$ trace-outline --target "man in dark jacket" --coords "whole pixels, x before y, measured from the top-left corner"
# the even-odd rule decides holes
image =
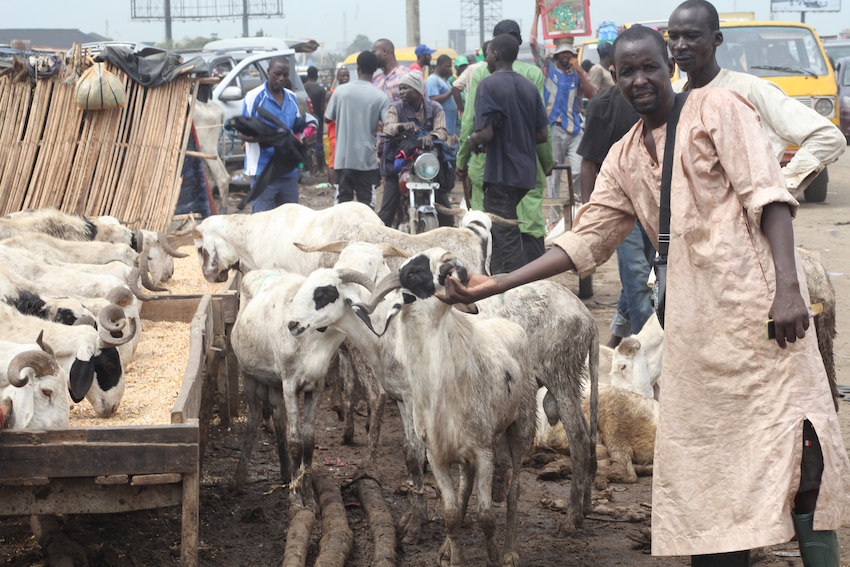
[[[419,138],[422,149],[430,149],[435,139],[445,143],[448,139],[445,114],[442,105],[424,98],[424,82],[420,71],[413,71],[402,76],[399,82],[399,93],[402,101],[394,103],[389,109],[383,131],[386,136],[395,136],[404,132],[415,133],[420,127],[429,133]],[[395,168],[395,158],[399,153],[400,147],[399,143],[389,142],[384,147],[381,163],[381,173],[385,179],[383,196],[379,216],[387,226],[391,226],[400,202],[399,173]],[[436,192],[435,201],[449,207],[448,192],[451,188],[442,187]],[[447,220],[440,217],[441,225],[451,224],[450,216]]]

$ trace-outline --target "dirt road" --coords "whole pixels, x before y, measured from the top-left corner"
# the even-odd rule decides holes
[[[226,487],[238,460],[245,417],[228,430],[213,424],[201,486],[201,566],[238,567],[279,565],[282,560],[288,519],[286,489],[280,486],[274,437],[262,430],[252,463],[245,495],[233,496]],[[588,518],[575,537],[565,538],[557,534],[562,514],[542,507],[541,498],[566,498],[569,481],[538,482],[535,469],[528,467],[523,471],[520,517],[521,558],[523,566],[689,566],[686,558],[652,558],[641,544],[640,529],[649,527],[650,478],[640,478],[638,485],[614,485],[609,506],[624,506],[644,511],[647,519],[632,524],[597,513]],[[177,508],[115,515],[71,516],[64,518],[64,532],[86,547],[91,567],[178,565],[180,524]],[[850,153],[830,168],[831,185],[826,204],[802,203],[795,224],[796,242],[820,253],[838,295],[838,337],[834,347],[839,383],[850,382],[850,319],[845,315],[850,289]],[[325,403],[318,417],[318,447],[314,457],[314,468],[327,470],[344,485],[366,453],[365,416],[358,415],[355,444],[341,447],[341,425]],[[401,454],[402,434],[397,408],[388,404],[378,461],[385,499],[397,520],[408,502],[404,492],[406,474]],[[7,517],[0,520],[0,564],[17,567],[47,564],[31,535],[27,520]],[[430,522],[425,526],[422,544],[400,548],[399,565],[414,567],[433,565],[445,532],[433,477],[427,476]],[[602,342],[609,338],[608,326],[619,290],[616,262],[610,260],[594,277],[595,296],[587,303],[599,323]],[[371,532],[353,489],[342,490],[350,525],[355,532],[355,548],[348,565],[360,567],[370,566],[372,554]],[[767,567],[802,565],[800,558],[777,555],[796,551],[796,544],[785,544],[764,550],[757,565]],[[462,539],[470,565],[484,565],[485,559],[480,531],[474,526],[465,529]],[[329,205],[331,195],[328,189],[302,188],[302,203],[319,208]],[[850,403],[839,412],[846,445],[850,445]],[[850,527],[840,530],[844,561],[850,562]],[[576,277],[568,275],[558,278],[576,293],[579,289]],[[316,557],[320,533],[314,531],[308,564]],[[504,507],[498,507],[498,524],[503,537]]]

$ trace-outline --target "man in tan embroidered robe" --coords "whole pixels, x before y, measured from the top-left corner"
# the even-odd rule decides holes
[[[814,530],[825,531],[838,547],[833,531],[850,519],[850,469],[813,327],[809,327],[805,278],[795,257],[791,220],[798,204],[787,190],[785,180],[751,104],[727,89],[701,89],[691,92],[680,114],[673,161],[664,358],[653,484],[652,550],[655,555],[692,555],[692,565],[748,565],[749,549],[789,541],[795,532],[791,511],[800,487],[804,421],[809,420],[819,441],[824,466],[815,495]],[[491,278],[473,274],[464,286],[453,278],[446,278],[446,301],[467,303],[574,268],[584,277],[607,260],[638,219],[657,245],[661,177],[667,121],[675,96],[669,81],[673,68],[662,37],[651,29],[635,27],[618,36],[614,52],[617,84],[642,120],[612,148],[604,162],[591,201],[579,211],[573,231],[563,235],[543,257],[511,273]],[[775,318],[777,340],[765,339],[766,319]]]

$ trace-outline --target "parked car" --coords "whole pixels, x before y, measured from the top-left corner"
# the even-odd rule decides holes
[[[835,62],[846,57],[850,57],[850,40],[832,40],[824,42],[823,47],[829,57]]]
[[[836,74],[838,89],[839,127],[842,132],[845,136],[850,144],[850,55],[836,60]]]
[[[839,126],[838,105],[838,88],[832,67],[827,59],[824,49],[814,29],[806,24],[772,21],[760,22],[721,22],[720,27],[725,40],[716,53],[717,61],[722,68],[747,73],[776,83],[789,95]],[[804,193],[807,202],[822,202],[826,199],[829,176],[827,167],[809,184]],[[789,147],[781,164],[791,159],[798,148]]]

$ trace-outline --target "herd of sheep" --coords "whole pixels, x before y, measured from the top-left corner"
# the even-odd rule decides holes
[[[231,270],[243,271],[238,316],[230,338],[239,363],[248,411],[242,454],[233,478],[236,490],[244,485],[256,433],[265,412],[273,417],[283,480],[290,485],[290,503],[310,507],[315,499],[310,481],[316,414],[329,372],[338,356],[344,388],[350,399],[355,375],[367,393],[369,405],[369,457],[360,469],[374,466],[384,406],[389,399],[397,403],[404,426],[404,455],[410,482],[408,510],[398,525],[405,543],[418,543],[427,517],[423,473],[428,460],[443,499],[447,537],[440,553],[442,561],[462,564],[460,530],[474,485],[489,563],[518,564],[517,529],[520,466],[534,444],[569,447],[573,472],[565,530],[573,531],[590,511],[598,437],[612,459],[607,478],[620,482],[636,482],[634,464],[651,464],[659,397],[663,332],[653,317],[640,334],[624,340],[615,351],[600,345],[596,322],[583,303],[564,286],[550,281],[532,283],[470,306],[448,306],[436,297],[449,273],[462,280],[466,272],[486,273],[492,244],[490,230],[493,222],[509,222],[477,211],[461,213],[460,228],[441,228],[416,236],[386,228],[371,209],[355,202],[318,211],[292,204],[254,215],[213,216],[183,231],[193,236],[202,273],[209,282],[224,281]],[[172,250],[162,235],[128,230],[113,219],[82,219],[50,210],[19,213],[0,220],[0,299],[0,394],[0,399],[10,395],[24,417],[12,427],[53,427],[67,425],[69,400],[88,399],[102,417],[115,412],[123,391],[123,367],[138,342],[140,287],[170,277]],[[800,250],[813,302],[823,302],[825,314],[815,321],[819,342],[832,385],[835,296],[817,256]],[[493,498],[507,498],[507,524],[503,549],[496,544]],[[460,485],[455,489],[450,466],[461,464]],[[343,439],[350,440],[353,431],[347,426]],[[59,244],[63,239],[76,241],[69,247]]]

